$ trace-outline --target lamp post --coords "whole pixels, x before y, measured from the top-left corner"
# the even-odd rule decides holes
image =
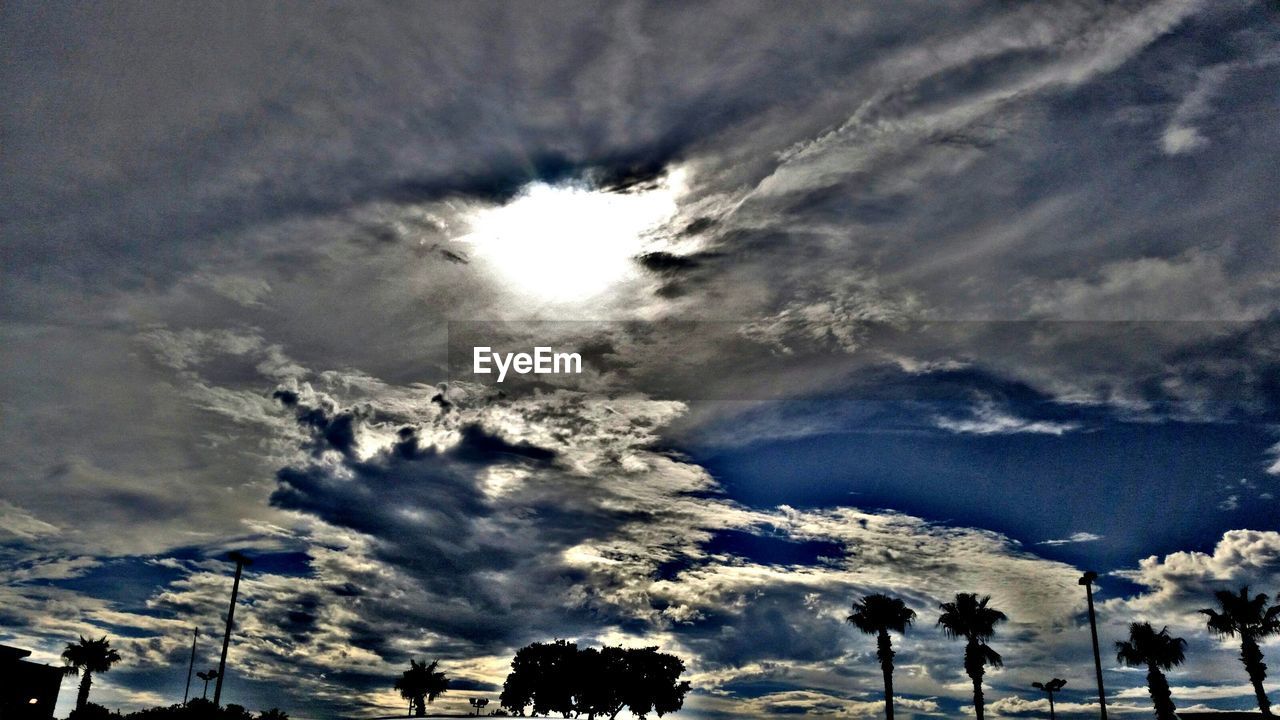
[[[220,706],[220,697],[223,684],[229,641],[233,625],[234,612],[238,593],[238,589],[244,566],[251,565],[251,559],[237,551],[229,553],[228,558],[236,563],[230,603],[226,621],[226,625],[219,664],[217,672],[215,687],[215,695],[213,701],[215,708]]]
[[[188,674],[184,694],[183,706],[187,706],[190,687],[198,637],[198,628],[193,628],[193,642],[190,657]]]
[[[1050,720],[1056,720],[1054,698],[1054,694],[1062,689],[1067,683],[1067,681],[1059,678],[1054,678],[1046,683],[1032,682],[1032,686],[1045,692],[1048,697],[1050,713]]]
[[[203,672],[197,672],[196,676],[201,679],[204,683],[202,695],[202,700],[207,700],[207,690],[209,681],[217,677],[219,673],[214,669],[210,669]]]
[[[1079,580],[1079,584],[1085,587],[1086,593],[1094,659],[1100,709],[1100,720],[1106,720],[1107,716],[1103,678],[1096,625],[1096,619],[1092,591],[1092,583],[1097,579],[1097,573],[1093,571],[1086,571]]]

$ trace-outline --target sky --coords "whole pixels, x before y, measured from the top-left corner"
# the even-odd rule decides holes
[[[896,643],[898,715],[926,719],[973,714],[961,646],[935,628],[939,604],[964,591],[988,595],[1010,618],[991,642],[1006,662],[985,679],[989,717],[1039,717],[1048,707],[1030,683],[1067,679],[1056,709],[1065,718],[1097,715],[1081,572],[1095,569],[1108,708],[1119,717],[1150,713],[1143,671],[1122,668],[1109,650],[1131,621],[1148,621],[1188,640],[1187,663],[1169,674],[1178,708],[1251,709],[1254,698],[1232,643],[1209,636],[1198,612],[1223,587],[1280,595],[1280,82],[1280,4],[1258,0],[1056,0],[1037,2],[786,3],[78,4],[0,4],[0,138],[0,640],[51,664],[77,635],[110,637],[125,659],[94,682],[92,700],[126,710],[181,701],[192,628],[201,630],[196,669],[214,666],[230,583],[229,550],[249,553],[223,700],[303,718],[376,717],[404,711],[392,682],[410,658],[439,660],[454,685],[433,707],[462,712],[471,697],[496,698],[516,648],[546,639],[656,647],[683,657],[692,689],[680,717],[877,716],[883,712],[875,643],[844,622],[853,598],[880,591],[904,598],[920,618]],[[545,345],[582,354],[583,373],[502,383],[470,373],[469,350],[479,343],[511,351]],[[65,680],[58,715],[72,709],[75,680]]]

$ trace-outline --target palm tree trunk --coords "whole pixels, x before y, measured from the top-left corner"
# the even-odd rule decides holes
[[[884,685],[885,709],[886,720],[894,720],[893,693],[893,682],[892,678],[894,667],[893,661],[894,655],[891,644],[891,638],[886,630],[881,629],[877,637],[878,648],[877,653],[882,669]]]
[[[1176,709],[1171,697],[1171,692],[1164,674],[1157,668],[1150,665],[1147,678],[1157,720],[1176,720]]]
[[[1050,720],[1056,720],[1054,700],[1052,691],[1048,695],[1050,707]]]
[[[1272,717],[1270,709],[1271,704],[1265,692],[1263,684],[1266,677],[1266,666],[1263,660],[1263,655],[1255,640],[1251,636],[1242,638],[1241,659],[1244,664],[1255,692],[1260,711],[1264,717]]]
[[[984,698],[982,688],[982,680],[980,676],[973,678],[974,696],[974,702],[975,712],[977,720],[983,720],[984,716]]]
[[[974,694],[974,705],[977,720],[984,720],[984,699],[982,689],[982,681],[984,674],[984,661],[978,647],[978,643],[971,639],[966,646],[964,661],[965,670],[973,682]]]
[[[419,697],[414,700],[415,708],[415,717],[425,717],[425,701],[423,697]]]
[[[82,671],[82,677],[77,695],[76,706],[77,711],[83,710],[87,703],[91,684],[91,672],[86,669]]]

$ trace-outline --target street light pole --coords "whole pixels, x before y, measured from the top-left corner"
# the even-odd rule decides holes
[[[1092,591],[1092,583],[1097,577],[1097,573],[1093,571],[1088,571],[1078,580],[1079,584],[1085,587],[1086,593],[1094,659],[1100,709],[1100,720],[1106,720],[1107,716],[1105,699],[1105,695],[1096,624],[1096,619]]]
[[[250,559],[238,552],[231,552],[228,556],[236,565],[229,609],[227,616],[224,636],[215,687],[215,695],[213,701],[215,708],[220,707],[220,697],[223,684],[229,641],[233,625],[234,612],[243,568],[251,563]]]
[[[198,636],[198,628],[193,628],[193,640],[191,653],[190,657],[188,674],[184,694],[183,707],[187,705],[196,651],[196,647]]]

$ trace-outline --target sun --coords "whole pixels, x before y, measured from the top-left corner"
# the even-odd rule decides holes
[[[477,210],[466,218],[469,232],[454,240],[471,244],[470,255],[485,264],[511,291],[529,298],[554,303],[580,302],[595,299],[637,274],[634,259],[677,214],[677,200],[683,185],[681,172],[672,172],[649,188],[630,192],[610,192],[581,181],[553,184],[532,182],[506,204]]]

